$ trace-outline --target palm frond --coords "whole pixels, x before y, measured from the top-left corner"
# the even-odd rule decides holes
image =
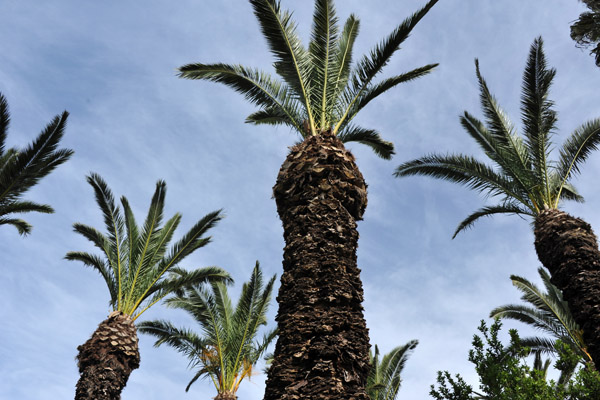
[[[8,105],[6,98],[0,92],[0,155],[4,153],[5,149],[5,145],[7,134],[8,129],[10,122],[10,116],[9,112]]]
[[[303,116],[299,110],[302,108],[300,103],[290,87],[273,79],[266,73],[239,65],[217,64],[206,64],[197,63],[185,65],[179,68],[179,78],[206,80],[224,84],[244,95],[247,100],[266,109],[275,110],[286,117],[286,119],[299,133],[303,132],[302,126]]]
[[[600,143],[600,119],[594,119],[584,124],[575,130],[563,144],[561,148],[557,168],[557,173],[561,178],[563,183],[559,187],[564,188],[569,179],[580,173],[579,167],[588,157],[592,151],[597,150]]]
[[[311,96],[310,77],[310,57],[308,52],[303,46],[296,32],[296,25],[293,21],[291,13],[281,9],[279,0],[250,0],[254,13],[258,20],[263,34],[276,60],[274,64],[276,71],[292,89],[305,106],[311,132],[316,135],[316,128],[313,111],[310,100]]]
[[[521,102],[521,111],[524,135],[529,152],[532,157],[534,170],[539,181],[545,181],[548,169],[549,136],[554,128],[557,119],[556,112],[552,110],[553,102],[548,99],[549,88],[556,73],[555,69],[548,69],[543,51],[543,42],[541,38],[537,38],[531,46],[530,51],[523,78]]]
[[[3,164],[0,173],[0,201],[5,202],[15,200],[36,184],[58,166],[68,160],[73,153],[70,149],[58,149],[58,145],[64,134],[68,114],[65,110],[61,115],[54,118],[33,142],[24,149],[17,151],[8,163]]]
[[[18,230],[19,234],[24,235],[28,234],[31,232],[32,226],[24,220],[16,218],[0,217],[0,225],[12,225]]]
[[[310,65],[310,80],[312,87],[310,99],[316,123],[319,130],[328,129],[330,124],[327,111],[332,103],[335,86],[335,80],[334,75],[336,67],[335,63],[337,59],[335,54],[338,35],[337,19],[333,0],[316,0],[311,38],[309,47]]]
[[[402,74],[388,78],[374,85],[370,85],[364,88],[361,88],[361,94],[357,96],[348,112],[344,122],[338,126],[342,131],[346,125],[368,104],[374,99],[384,93],[402,83],[408,82],[426,75],[433,71],[434,68],[438,66],[438,64],[430,64]]]
[[[84,252],[68,252],[65,257],[66,260],[75,261],[80,261],[86,266],[90,267],[98,272],[103,278],[109,290],[111,300],[110,303],[113,308],[117,306],[118,300],[118,283],[113,270],[104,260],[96,255]]]
[[[334,102],[328,111],[330,120],[334,121],[339,114],[340,117],[343,113],[343,105],[340,104],[340,95],[346,87],[350,75],[353,51],[355,41],[359,32],[360,22],[354,15],[350,15],[345,24],[341,34],[338,39],[335,53],[336,59],[334,63],[334,68],[331,73],[333,85],[332,86],[333,90],[331,96]]]
[[[350,80],[353,88],[347,102],[346,109],[334,128],[332,132],[336,133],[341,129],[342,125],[348,123],[351,111],[367,89],[375,77],[389,61],[393,54],[398,50],[400,46],[408,37],[417,24],[437,2],[439,0],[430,0],[425,6],[409,17],[404,20],[389,36],[372,50],[369,55],[364,56],[355,69]]]
[[[48,213],[52,213],[55,211],[48,205],[36,203],[29,201],[14,201],[6,204],[2,204],[0,208],[0,215],[6,215],[14,213],[24,213],[33,212]]]
[[[453,240],[460,232],[469,228],[478,220],[483,217],[489,217],[498,214],[528,215],[533,216],[533,211],[524,208],[513,202],[507,201],[503,204],[483,207],[469,215],[468,217],[461,221],[452,236]]]
[[[343,143],[356,142],[369,146],[375,153],[375,154],[384,159],[391,159],[392,155],[395,154],[393,143],[383,140],[378,132],[374,130],[362,128],[354,125],[348,125],[338,136]]]
[[[509,196],[532,209],[526,193],[524,193],[522,187],[506,176],[497,172],[492,168],[470,156],[462,155],[439,155],[434,154],[404,163],[398,166],[394,174],[397,177],[420,175],[429,176],[460,184],[489,196]]]

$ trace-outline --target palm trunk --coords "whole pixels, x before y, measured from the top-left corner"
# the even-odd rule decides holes
[[[118,400],[123,389],[132,371],[139,367],[140,359],[138,348],[138,340],[134,323],[129,316],[119,312],[112,312],[106,320],[101,323],[92,336],[86,343],[78,347],[79,353],[77,357],[80,377],[76,387],[75,400]]]
[[[279,173],[274,190],[278,211],[283,224],[285,244],[281,285],[278,297],[279,309],[277,317],[279,336],[266,385],[265,400],[335,399],[344,400],[368,400],[365,388],[369,367],[369,339],[362,307],[363,293],[356,255],[358,236],[356,221],[361,219],[366,206],[366,185],[353,157],[344,147],[341,141],[328,131],[316,136],[311,136],[291,150]]]
[[[561,290],[575,320],[583,330],[583,338],[589,352],[596,366],[600,366],[600,253],[597,240],[590,225],[578,218],[573,217],[566,213],[552,208],[541,213],[535,220],[535,246],[538,257],[551,274],[551,282]]]
[[[237,400],[237,398],[238,398],[234,392],[226,392],[222,393],[218,393],[218,394],[215,398],[214,396],[214,400]]]

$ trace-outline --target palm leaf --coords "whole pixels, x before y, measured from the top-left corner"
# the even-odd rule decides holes
[[[453,234],[452,238],[454,239],[460,232],[469,228],[478,220],[483,217],[489,217],[498,214],[528,215],[533,216],[533,211],[524,208],[513,202],[507,201],[503,204],[483,207],[471,214],[462,221],[461,221]]]
[[[352,142],[358,142],[368,146],[380,157],[384,159],[390,159],[394,153],[395,155],[393,143],[383,140],[378,132],[374,130],[358,127],[353,125],[349,125],[341,132],[340,132],[338,136],[341,141],[345,143]]]
[[[266,109],[275,110],[281,115],[285,115],[286,119],[298,132],[302,132],[302,126],[303,116],[300,112],[300,104],[288,86],[275,81],[266,73],[238,65],[216,64],[203,64],[197,63],[183,66],[179,68],[179,77],[190,79],[198,79],[207,80],[224,84],[243,94],[247,100]]]
[[[262,32],[276,60],[274,64],[276,71],[292,89],[305,106],[311,132],[316,135],[316,127],[314,119],[314,112],[311,106],[311,89],[309,85],[310,69],[310,56],[302,44],[296,32],[296,25],[291,18],[291,13],[281,9],[279,1],[273,0],[250,0],[254,13],[260,24]]]

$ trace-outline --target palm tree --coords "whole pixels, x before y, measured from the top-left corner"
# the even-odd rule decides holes
[[[266,386],[265,400],[282,400],[300,398],[343,398],[366,399],[365,385],[369,369],[368,362],[369,340],[362,308],[363,291],[356,259],[357,239],[356,221],[362,219],[366,204],[366,185],[351,153],[342,144],[353,141],[369,145],[380,157],[389,158],[393,155],[393,144],[382,139],[378,132],[351,124],[352,119],[373,99],[399,84],[428,74],[436,65],[429,65],[373,83],[375,78],[417,24],[438,0],[430,0],[423,8],[400,24],[386,39],[352,68],[352,51],[358,32],[359,20],[352,14],[339,32],[333,0],[316,0],[311,40],[307,49],[302,45],[290,12],[282,10],[277,0],[249,0],[275,59],[274,67],[281,80],[274,79],[267,73],[239,65],[191,63],[180,68],[180,77],[218,82],[231,87],[260,107],[247,118],[247,122],[258,124],[287,125],[301,135],[304,140],[292,148],[279,173],[274,189],[274,196],[284,231],[285,246],[277,318],[279,335]]]
[[[412,340],[402,346],[398,346],[381,358],[377,344],[374,353],[370,353],[370,360],[371,368],[368,379],[367,386],[368,395],[371,400],[395,400],[401,385],[401,373],[409,356],[414,350],[418,344],[418,340]]]
[[[79,223],[74,223],[74,230],[82,235],[103,252],[101,256],[84,252],[69,252],[65,259],[80,261],[99,272],[109,289],[112,312],[99,326],[89,340],[78,348],[79,353],[77,357],[80,376],[76,390],[75,400],[117,400],[132,371],[139,367],[138,339],[134,322],[142,313],[165,297],[187,286],[216,281],[230,281],[229,275],[218,267],[207,267],[189,271],[178,266],[183,259],[212,240],[204,234],[222,218],[220,210],[209,213],[201,219],[179,240],[169,248],[174,232],[181,220],[181,215],[177,213],[161,226],[166,192],[165,181],[158,181],[144,225],[139,228],[126,197],[121,197],[122,211],[115,203],[111,190],[99,175],[92,174],[86,179],[94,190],[97,203],[103,214],[107,233],[104,234],[92,227]]]
[[[165,343],[173,347],[188,358],[191,367],[198,370],[186,388],[186,392],[197,379],[204,377],[209,377],[217,390],[216,400],[235,400],[238,388],[243,379],[251,377],[254,365],[260,360],[268,346],[276,336],[276,329],[269,331],[260,342],[255,341],[260,327],[266,324],[266,316],[275,279],[274,275],[264,287],[262,274],[257,261],[249,282],[244,284],[239,301],[234,309],[224,282],[213,282],[210,290],[197,286],[189,288],[165,301],[168,306],[186,311],[196,320],[202,331],[200,335],[189,329],[178,328],[166,321],[149,321],[138,324],[139,331],[158,337],[155,347]]]
[[[30,189],[58,166],[68,160],[74,151],[67,149],[56,149],[63,135],[68,115],[66,111],[53,119],[33,142],[26,148],[22,150],[15,148],[5,149],[5,143],[10,119],[7,102],[4,96],[0,93],[0,225],[6,224],[14,226],[20,234],[25,235],[31,232],[32,226],[21,218],[14,218],[13,214],[20,214],[30,212],[53,213],[54,211],[49,205],[32,202],[21,199],[24,193]]]
[[[574,353],[578,355],[583,363],[592,361],[591,357],[583,340],[583,332],[573,318],[567,303],[563,298],[561,291],[551,283],[550,276],[546,270],[539,267],[538,271],[545,288],[545,292],[541,290],[533,283],[525,278],[512,274],[510,278],[513,284],[522,294],[521,299],[530,305],[510,304],[498,307],[492,310],[490,314],[490,318],[510,319],[522,322],[538,329],[550,335],[554,339],[549,339],[545,337],[533,337],[521,338],[521,343],[533,351],[557,354],[558,352],[555,346],[557,339],[569,346]]]
[[[508,118],[497,104],[480,72],[477,60],[476,70],[481,92],[481,101],[487,125],[465,112],[460,121],[468,133],[482,148],[494,165],[486,164],[466,155],[431,155],[401,164],[396,171],[395,176],[425,175],[451,181],[500,199],[498,204],[481,208],[470,215],[460,223],[454,235],[470,226],[481,217],[499,214],[513,214],[530,216],[534,221],[535,248],[541,262],[550,272],[553,284],[561,290],[575,320],[584,331],[584,340],[596,365],[600,365],[600,255],[596,238],[589,224],[558,209],[561,200],[583,201],[569,180],[578,173],[581,165],[600,142],[600,119],[594,119],[577,128],[560,148],[558,162],[550,162],[551,136],[554,131],[557,117],[547,94],[556,70],[546,68],[542,39],[538,37],[531,47],[523,79],[521,105],[523,136],[518,135]]]
[[[590,53],[595,56],[596,65],[600,67],[600,0],[580,0],[586,5],[590,11],[582,13],[577,21],[574,22],[570,29],[571,38],[576,42],[578,47],[585,48],[593,47]]]

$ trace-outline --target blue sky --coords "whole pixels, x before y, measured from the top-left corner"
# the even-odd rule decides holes
[[[280,166],[297,137],[290,129],[244,125],[244,118],[256,109],[234,91],[216,84],[176,79],[176,67],[193,62],[239,63],[272,72],[272,60],[248,1],[70,1],[34,2],[1,0],[0,9],[0,90],[9,102],[12,119],[7,143],[12,146],[25,146],[57,114],[66,109],[71,113],[63,145],[76,151],[73,157],[28,194],[27,198],[54,206],[54,215],[29,215],[34,231],[25,239],[8,226],[0,230],[3,277],[0,281],[0,398],[45,400],[72,397],[78,376],[75,360],[77,346],[85,342],[108,313],[108,291],[97,273],[62,258],[68,251],[93,249],[70,228],[76,221],[102,228],[102,219],[85,176],[92,171],[103,176],[117,196],[125,195],[140,216],[146,212],[157,179],[167,180],[167,214],[183,213],[180,235],[207,212],[224,207],[227,216],[212,232],[215,241],[188,259],[183,266],[221,265],[235,277],[234,293],[249,276],[257,258],[268,276],[281,273],[282,231],[270,193]],[[518,301],[518,292],[510,285],[509,274],[519,274],[539,283],[532,231],[528,221],[513,216],[485,220],[451,241],[455,225],[487,200],[463,188],[423,178],[395,179],[391,173],[403,161],[432,152],[465,152],[482,155],[459,125],[458,117],[465,109],[481,118],[473,60],[479,57],[482,73],[502,106],[518,127],[520,83],[529,47],[536,36],[543,36],[548,63],[559,70],[551,93],[559,113],[557,144],[582,123],[600,115],[600,71],[587,51],[578,49],[569,36],[569,26],[585,8],[575,0],[524,1],[518,0],[440,0],[415,30],[385,70],[384,77],[437,61],[441,65],[430,75],[397,88],[371,103],[356,121],[379,131],[398,148],[393,161],[382,160],[358,144],[349,144],[369,185],[369,202],[364,221],[360,222],[359,263],[365,290],[365,313],[372,341],[384,352],[415,338],[421,342],[405,367],[400,398],[425,399],[439,369],[460,373],[473,383],[474,373],[466,358],[477,324],[495,306]],[[141,366],[131,376],[122,398],[132,400],[211,398],[216,394],[208,381],[197,382],[187,394],[183,391],[192,374],[185,359],[168,347],[154,349],[152,338],[140,336]],[[369,50],[426,0],[338,0],[336,7],[342,21],[354,12],[362,22],[354,58]],[[596,180],[600,155],[593,155],[575,182],[587,203],[564,205],[566,210],[587,220],[594,228],[600,226],[599,197]],[[303,38],[308,39],[313,3],[284,0],[282,6],[293,10]],[[242,384],[239,399],[260,400],[264,389],[264,374]],[[193,326],[187,315],[159,306],[145,314],[145,319],[167,318],[183,325]],[[275,317],[275,301],[269,315]]]

